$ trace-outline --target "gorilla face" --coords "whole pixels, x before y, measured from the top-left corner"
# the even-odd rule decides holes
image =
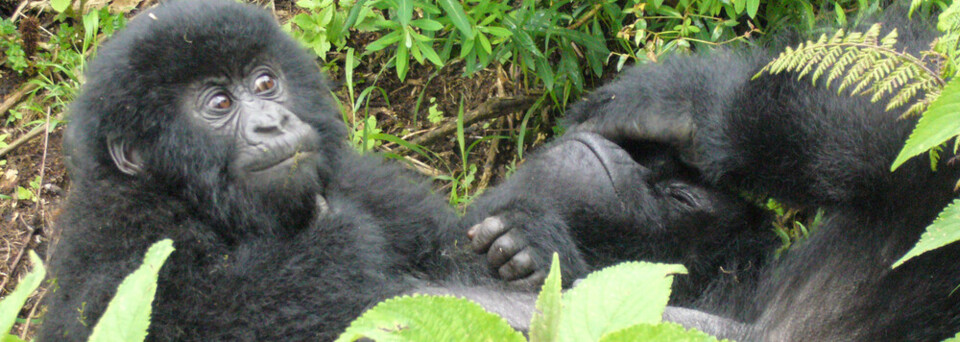
[[[345,130],[338,111],[331,104],[330,91],[313,58],[281,30],[269,13],[212,1],[196,1],[186,5],[148,11],[133,19],[123,33],[108,40],[88,69],[86,87],[71,109],[72,115],[65,142],[71,158],[71,172],[80,182],[105,180],[184,200],[187,205],[200,209],[197,215],[224,234],[273,231],[302,226],[314,216],[316,202],[334,173],[343,145]]]
[[[187,96],[194,98],[186,110],[199,126],[204,130],[234,144],[228,166],[228,176],[241,182],[250,190],[284,189],[303,184],[307,179],[317,174],[317,170],[311,167],[316,165],[322,141],[318,133],[289,109],[286,81],[276,68],[266,65],[254,65],[246,73],[213,78],[201,81],[188,92]]]

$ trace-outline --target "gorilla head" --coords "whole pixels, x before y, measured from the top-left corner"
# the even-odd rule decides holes
[[[319,192],[324,177],[328,177],[344,132],[337,110],[329,105],[328,90],[312,58],[284,33],[267,13],[228,3],[203,1],[159,7],[134,19],[126,30],[106,43],[89,69],[87,86],[73,106],[67,141],[73,156],[73,175],[76,180],[106,180],[190,199],[195,206],[215,208],[208,220],[247,218],[258,222],[240,225],[260,231],[269,229],[277,208],[283,208],[291,221],[287,225],[296,226],[310,215],[303,199]],[[221,233],[237,235],[236,227]],[[305,210],[290,211],[298,206]]]

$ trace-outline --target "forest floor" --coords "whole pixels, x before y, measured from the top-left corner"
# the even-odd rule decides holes
[[[379,144],[374,150],[400,156],[415,171],[430,176],[452,175],[463,170],[455,129],[455,122],[461,103],[466,117],[470,118],[464,134],[468,143],[492,136],[506,136],[518,130],[524,113],[539,94],[525,94],[518,81],[523,76],[495,65],[465,78],[462,66],[450,65],[438,71],[433,67],[413,63],[405,81],[401,82],[392,69],[380,72],[387,60],[367,59],[353,71],[356,83],[376,84],[387,93],[387,97],[376,91],[371,94],[366,113],[347,114],[348,121],[359,120],[365,114],[375,116],[378,129],[422,146],[433,153],[428,157],[410,152],[405,147],[389,143]],[[27,72],[20,74],[0,64],[0,176],[0,269],[0,298],[11,292],[31,266],[26,251],[35,250],[46,262],[55,247],[59,230],[55,222],[70,185],[66,158],[62,152],[63,124],[51,129],[43,121],[50,116],[61,118],[69,126],[69,115],[26,110],[24,117],[12,120],[8,111],[26,99],[23,90],[31,79]],[[516,143],[511,140],[486,139],[468,153],[477,169],[470,193],[474,194],[501,178],[519,162]],[[0,15],[4,18],[27,15],[38,18],[46,36],[59,29],[54,13],[40,1],[0,0]],[[24,305],[14,333],[26,339],[34,334],[37,326],[36,318],[42,318],[43,308],[37,304],[47,292],[45,283]],[[554,110],[548,105],[537,111],[541,124],[534,135],[525,139],[527,148],[541,143],[552,134],[551,127],[555,126]],[[279,22],[286,22],[300,11],[292,0],[258,1],[275,12]],[[148,0],[116,1],[111,4],[125,3],[132,8],[124,12],[129,19],[156,2]],[[355,33],[348,45],[361,47],[378,37]],[[427,120],[430,107],[444,113],[442,122],[432,123]],[[438,180],[435,184],[437,193],[448,196],[451,182]],[[343,85],[343,74],[337,70],[326,70],[333,83]],[[343,103],[351,102],[345,88],[336,92]],[[106,1],[89,0],[87,6],[103,6]]]

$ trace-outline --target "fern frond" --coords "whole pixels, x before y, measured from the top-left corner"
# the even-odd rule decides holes
[[[882,79],[873,84],[873,95],[871,98],[871,102],[877,102],[885,95],[893,92],[895,89],[900,87],[913,77],[913,70],[915,70],[911,64],[902,63],[890,72]]]
[[[846,48],[844,53],[838,59],[834,64],[827,78],[826,83],[830,85],[846,71],[850,65],[856,58],[859,54],[859,50],[852,48]]]
[[[902,106],[906,104],[918,94],[921,89],[922,91],[924,82],[911,82],[902,87],[893,97],[888,104],[885,110],[890,110],[894,108]]]
[[[905,119],[911,117],[917,116],[924,112],[929,105],[941,94],[938,88],[937,90],[933,91],[928,91],[922,100],[918,101],[904,112],[900,117],[900,119]]]
[[[851,94],[869,96],[872,102],[876,102],[891,94],[887,110],[905,105],[914,100],[918,94],[924,93],[926,97],[908,109],[906,115],[922,109],[932,102],[931,94],[938,93],[940,88],[945,84],[938,74],[927,67],[923,61],[907,53],[894,50],[898,35],[897,29],[892,30],[881,38],[881,24],[875,24],[863,33],[839,30],[831,36],[822,35],[815,41],[809,40],[792,48],[787,48],[775,59],[762,68],[755,78],[765,73],[795,72],[800,79],[810,74],[812,82],[816,84],[826,74],[825,83],[831,87],[836,80],[841,80],[837,88],[838,93],[852,87]],[[960,11],[958,11],[957,25],[960,26]]]
[[[825,50],[826,51],[822,58],[819,60],[818,65],[812,76],[812,80],[815,84],[817,80],[831,65],[834,65],[839,57],[843,51],[843,48],[839,46],[835,46]],[[827,82],[829,83],[829,79]]]

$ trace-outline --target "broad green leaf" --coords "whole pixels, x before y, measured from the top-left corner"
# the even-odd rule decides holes
[[[30,250],[28,254],[33,269],[20,281],[15,290],[0,301],[0,328],[4,335],[12,328],[21,309],[28,298],[41,283],[45,277],[46,271],[41,260],[34,251]]]
[[[521,342],[525,340],[522,334],[512,329],[504,319],[483,309],[480,305],[465,299],[446,296],[413,295],[392,298],[378,304],[353,322],[338,338],[337,342],[357,341],[362,338],[368,338],[377,341],[478,341],[488,341]]]
[[[660,341],[665,342],[676,342],[681,341],[698,342],[714,342],[719,340],[717,338],[695,329],[688,330],[679,324],[673,323],[666,322],[658,324],[639,324],[603,336],[599,341],[602,342],[622,342],[645,341],[656,342]]]
[[[412,18],[414,4],[414,0],[398,0],[398,6],[397,10],[399,22],[401,25],[405,26],[409,24]]]
[[[559,336],[561,341],[596,341],[606,334],[642,323],[656,324],[660,322],[671,292],[670,288],[675,274],[686,274],[686,269],[681,265],[661,264],[642,262],[626,262],[590,274],[578,285],[564,294]]]
[[[562,284],[558,253],[554,253],[550,270],[536,302],[536,311],[532,318],[530,325],[530,342],[552,342],[558,340],[559,326],[562,306],[561,301],[561,294]]]
[[[58,13],[63,12],[69,7],[72,2],[72,0],[50,0],[50,4],[53,9],[58,12]]]
[[[438,22],[434,20],[428,19],[419,19],[411,21],[411,25],[422,29],[428,31],[437,31],[442,29],[443,25]]]
[[[491,44],[487,38],[484,34],[478,34],[477,37],[479,41],[481,46],[483,49],[487,54],[492,53],[492,48]]]
[[[442,68],[444,65],[443,61],[432,47],[432,46],[422,42],[417,42],[417,44],[424,57],[433,63],[439,68]]]
[[[455,26],[459,29],[465,40],[472,40],[474,36],[473,28],[470,20],[465,13],[460,1],[454,0],[439,0],[437,1],[447,14],[447,16]]]
[[[339,37],[343,37],[351,27],[355,24],[360,12],[364,7],[363,5],[367,0],[357,0],[355,4],[352,6],[344,23],[337,35]]]
[[[409,58],[409,51],[406,45],[398,45],[397,52],[395,58],[396,58],[395,63],[398,77],[402,82],[405,78],[406,74],[408,70]]]
[[[118,342],[129,341],[143,341],[147,335],[153,301],[156,293],[158,274],[162,266],[168,257],[174,250],[172,239],[165,239],[151,245],[145,255],[143,264],[135,271],[127,276],[119,286],[117,292],[94,328],[88,340],[94,342],[114,341]]]
[[[960,342],[960,333],[959,333],[953,337],[947,339],[942,342]]]
[[[509,37],[512,35],[511,31],[505,28],[501,27],[485,27],[482,31],[498,37],[505,38]]]
[[[0,338],[0,342],[26,342],[17,336],[7,334],[9,335],[2,336],[2,338]]]
[[[895,170],[907,160],[945,142],[960,133],[960,78],[955,78],[947,83],[941,94],[929,107],[920,119],[900,153],[891,166],[891,170]]]
[[[381,50],[387,47],[400,41],[403,37],[403,31],[393,31],[377,40],[366,45],[366,52],[372,52]]]
[[[938,218],[930,225],[922,235],[919,242],[899,260],[894,263],[892,268],[896,268],[908,260],[925,252],[936,249],[960,240],[960,198],[949,205],[940,213]]]
[[[512,17],[507,16],[503,18],[503,23],[512,34],[514,41],[518,43],[520,48],[530,53],[539,58],[545,58],[529,33],[525,31],[517,25]]]
[[[747,0],[747,12],[750,17],[753,18],[756,16],[760,4],[760,0]]]

